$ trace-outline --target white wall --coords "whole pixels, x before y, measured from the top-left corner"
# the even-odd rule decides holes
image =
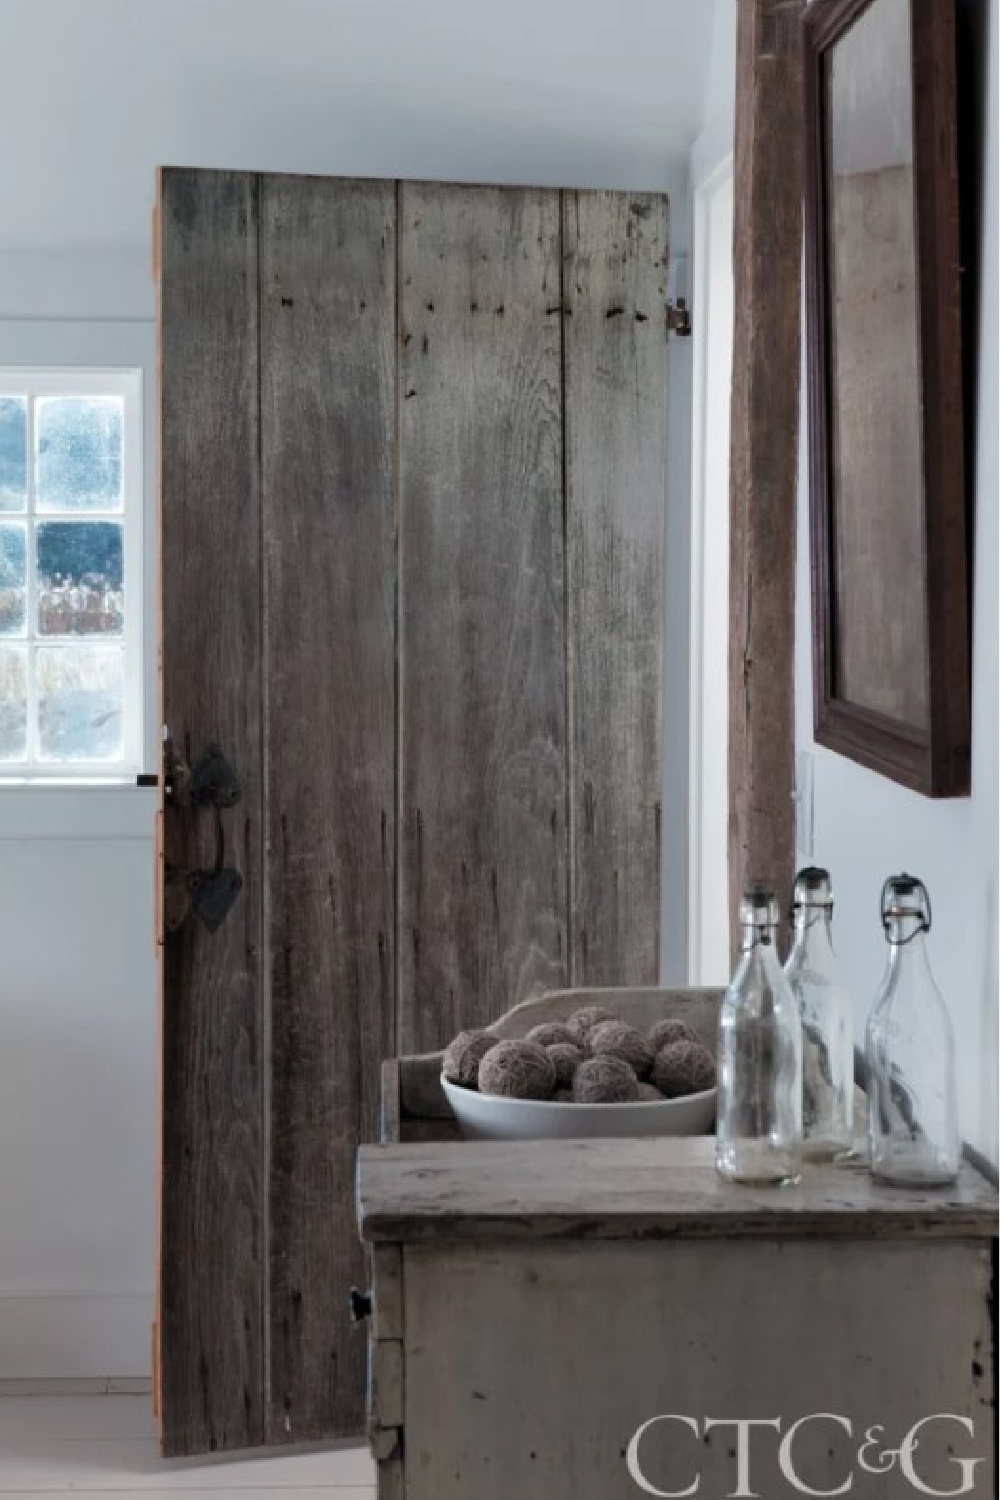
[[[0,1375],[43,1376],[147,1373],[153,1277],[155,1078],[150,793],[134,790],[72,794],[41,793],[45,806],[12,808],[10,792],[0,793],[0,951],[3,957],[0,1003],[0,1178],[4,1208],[0,1217]]]
[[[0,319],[9,322],[137,322],[152,325],[155,315],[155,294],[150,245],[91,248],[77,246],[55,247],[50,245],[6,244],[0,241]]]
[[[152,1303],[155,1206],[155,970],[153,950],[152,821],[156,793],[134,787],[0,787],[0,1376],[130,1375],[146,1372]],[[151,536],[155,441],[154,338],[148,261],[138,253],[0,252],[0,364],[111,365],[144,370],[147,523]],[[153,765],[155,733],[152,671],[147,672],[147,763]],[[147,588],[147,662],[152,668],[153,589]],[[146,580],[155,573],[150,550]]]
[[[934,905],[934,926],[929,940],[932,965],[949,1006],[958,1043],[961,1124],[964,1136],[996,1162],[998,1154],[997,1075],[998,1033],[998,675],[998,339],[997,62],[998,2],[990,0],[991,33],[983,221],[981,327],[977,424],[973,670],[972,796],[966,799],[932,802],[814,744],[812,734],[812,691],[805,410],[799,488],[796,647],[796,737],[798,750],[814,755],[813,855],[833,873],[836,901],[835,928],[838,952],[854,993],[856,1023],[860,1037],[884,964],[884,944],[878,918],[878,895],[885,874],[905,869],[923,877]]]
[[[259,170],[643,188],[665,187],[684,166],[695,133],[713,22],[713,4],[702,0],[505,0],[502,6],[455,0],[140,0],[32,0],[3,6],[0,18],[0,139],[18,146],[0,153],[0,242],[28,245],[140,245],[147,238],[156,164],[215,166]]]
[[[689,171],[694,184],[704,180],[734,151],[735,103],[735,86],[738,0],[719,0],[714,9],[708,60],[703,87],[701,129],[692,146],[689,159]]]

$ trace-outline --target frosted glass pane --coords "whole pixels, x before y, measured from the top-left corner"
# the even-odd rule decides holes
[[[27,402],[25,397],[0,396],[0,511],[25,510],[27,487]]]
[[[0,763],[25,761],[27,750],[27,682],[25,649],[0,648]]]
[[[37,562],[38,631],[42,635],[121,635],[124,621],[122,526],[116,522],[40,522],[36,528]]]
[[[24,633],[25,621],[26,549],[25,528],[21,525],[7,523],[0,526],[0,636],[19,635]]]
[[[44,510],[120,509],[122,505],[122,463],[123,399],[118,397],[38,397],[35,407],[36,484],[36,506]]]
[[[122,649],[72,645],[39,647],[36,657],[39,757],[49,761],[114,761],[123,755],[124,655]]]

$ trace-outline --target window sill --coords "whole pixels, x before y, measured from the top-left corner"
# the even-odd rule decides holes
[[[134,776],[126,780],[93,779],[11,780],[0,781],[0,840],[75,839],[152,839],[159,792],[156,786],[138,786]]]

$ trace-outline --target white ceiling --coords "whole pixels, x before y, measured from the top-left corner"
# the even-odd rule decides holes
[[[701,127],[716,4],[734,7],[735,0],[0,0],[0,244],[27,246],[130,246],[147,240],[158,163],[368,175],[649,187],[666,186]]]

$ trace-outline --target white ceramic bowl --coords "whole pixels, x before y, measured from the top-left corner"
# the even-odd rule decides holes
[[[708,1133],[715,1121],[716,1089],[674,1099],[620,1104],[581,1104],[568,1102],[519,1100],[487,1095],[454,1084],[442,1075],[441,1084],[465,1138],[509,1140],[517,1139],[676,1136],[696,1136]]]

